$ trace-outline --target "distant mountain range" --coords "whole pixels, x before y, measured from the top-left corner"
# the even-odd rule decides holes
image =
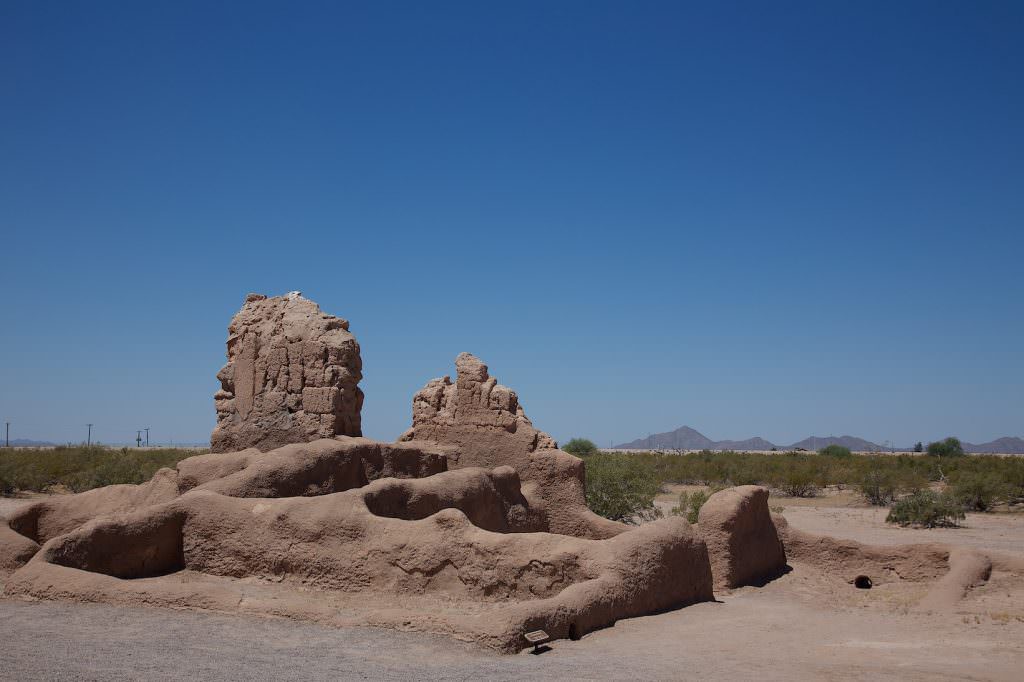
[[[982,444],[974,444],[963,442],[962,444],[966,452],[980,453],[1024,454],[1024,439],[1017,437],[1004,437]]]
[[[683,426],[673,431],[655,434],[615,446],[614,449],[719,450],[747,451],[752,450],[789,450],[794,449],[817,450],[832,444],[837,444],[848,448],[853,451],[872,452],[890,449],[867,440],[853,436],[827,437],[811,436],[795,443],[787,445],[778,445],[759,437],[742,440],[731,440],[713,441],[691,427]],[[991,453],[1024,454],[1024,439],[1017,437],[1004,437],[987,443],[979,444],[963,443],[965,451],[975,453]],[[912,447],[894,448],[900,451],[911,451]]]
[[[823,437],[811,436],[786,447],[794,449],[801,448],[808,450],[817,450],[832,444],[837,444],[854,451],[870,452],[890,449],[874,443],[857,437],[845,435],[838,437]]]
[[[40,441],[28,439],[18,438],[10,440],[10,446],[15,447],[51,447],[55,445],[54,443],[46,441]],[[0,446],[4,441],[0,438]]]

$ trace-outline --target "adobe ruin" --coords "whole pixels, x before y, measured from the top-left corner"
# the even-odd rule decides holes
[[[800,533],[769,512],[767,489],[749,485],[712,494],[694,526],[674,516],[633,527],[598,517],[586,507],[584,462],[558,449],[554,439],[532,426],[514,391],[496,382],[482,361],[464,352],[456,360],[457,377],[432,380],[413,397],[413,426],[393,444],[360,437],[359,348],[345,321],[322,313],[316,304],[294,294],[273,298],[251,294],[229,328],[228,363],[221,372],[213,453],[188,458],[139,485],[118,485],[40,500],[0,520],[0,578],[5,596],[189,608],[297,618],[333,625],[368,625],[441,633],[509,653],[526,647],[525,633],[541,629],[556,638],[576,638],[618,620],[712,600],[715,593],[760,583],[781,574],[793,557],[836,574],[869,575],[877,583],[908,581],[931,585],[919,608],[948,608],[971,585],[985,580],[994,563],[985,555],[929,545],[880,548]]]

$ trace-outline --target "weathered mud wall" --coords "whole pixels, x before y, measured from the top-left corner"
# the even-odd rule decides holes
[[[264,453],[227,455],[237,470],[206,481],[170,501],[95,519],[48,540],[29,562],[8,579],[5,594],[42,598],[264,612],[318,620],[326,616],[319,603],[333,595],[375,595],[362,603],[363,622],[449,633],[507,652],[525,647],[524,632],[541,627],[555,637],[579,636],[622,618],[712,599],[712,577],[705,544],[681,518],[665,519],[607,540],[591,540],[535,531],[539,523],[521,492],[518,473],[508,465],[491,470],[474,467],[404,479],[390,477],[369,481],[352,470],[385,470],[362,442],[338,449],[331,440]],[[214,467],[216,456],[205,456],[163,476],[190,485],[225,470]],[[380,453],[390,448],[392,465],[412,472],[432,470],[432,453],[420,453],[421,465],[410,465],[415,446],[376,444]],[[415,614],[400,605],[403,598],[442,599]],[[310,491],[316,496],[269,498],[265,493]],[[322,596],[312,602],[307,595],[312,588]],[[333,457],[334,469],[322,464]]]
[[[358,386],[362,376],[360,349],[345,320],[322,312],[317,304],[295,293],[273,298],[251,293],[230,323],[227,345],[227,363],[217,374],[222,386],[215,396],[218,423],[211,437],[211,449],[215,452],[231,452],[253,447],[264,451],[285,445],[341,435],[360,436],[363,395]]]
[[[520,404],[516,393],[490,376],[486,365],[479,358],[463,352],[456,359],[457,378],[454,384],[448,376],[432,380],[413,397],[413,425],[398,440],[450,445],[457,453],[449,457],[449,468],[511,466],[519,473],[524,485],[524,493],[536,509],[543,513],[550,531],[579,537],[604,538],[623,532],[630,527],[594,515],[586,506],[584,480],[584,464],[582,460],[557,449],[557,444],[551,436],[535,428]]]
[[[698,523],[701,534],[708,546],[716,588],[732,588],[760,582],[776,576],[786,567],[786,553],[771,517],[768,505],[769,492],[766,488],[751,485],[725,489],[713,494],[700,509]]]

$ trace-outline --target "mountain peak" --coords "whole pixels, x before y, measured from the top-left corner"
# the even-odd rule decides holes
[[[855,436],[845,435],[839,437],[831,436],[811,436],[787,446],[780,446],[760,437],[755,437],[744,440],[729,440],[713,441],[692,427],[684,425],[672,431],[654,434],[622,444],[614,446],[615,449],[658,450],[698,450],[707,449],[711,450],[760,451],[799,449],[816,451],[829,445],[837,444],[858,452],[872,452],[886,450],[881,445]],[[982,444],[962,443],[965,451],[973,453],[1024,454],[1024,438],[1007,436]]]

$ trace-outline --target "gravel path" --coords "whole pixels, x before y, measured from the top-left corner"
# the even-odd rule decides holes
[[[707,603],[660,615],[626,620],[574,642],[558,640],[547,654],[500,656],[438,636],[363,628],[334,629],[285,620],[270,620],[193,612],[59,603],[29,603],[0,600],[0,680],[215,680],[441,679],[445,680],[602,679],[857,679],[942,680],[965,679],[1018,680],[1024,661],[1024,622],[1000,623],[987,618],[969,627],[959,617],[899,616],[875,611],[822,609],[795,596],[800,570],[762,589],[747,588],[725,598],[723,603]]]

